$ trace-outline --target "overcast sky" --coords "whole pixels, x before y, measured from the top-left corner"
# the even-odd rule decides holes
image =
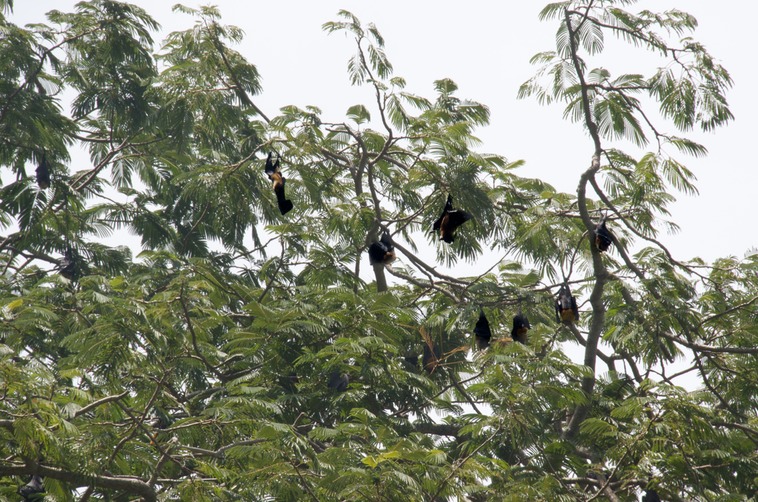
[[[473,99],[489,106],[493,124],[477,132],[484,142],[480,151],[502,154],[510,160],[524,159],[527,165],[518,174],[541,178],[561,190],[574,192],[580,175],[589,163],[593,145],[580,126],[562,120],[562,106],[541,106],[533,99],[517,100],[518,86],[534,74],[528,60],[536,52],[554,49],[555,22],[540,22],[536,16],[546,1],[498,2],[481,0],[420,2],[389,0],[378,2],[339,0],[305,0],[253,1],[218,0],[214,2],[184,1],[190,8],[211,3],[219,6],[225,23],[240,26],[246,33],[245,41],[236,48],[258,67],[263,79],[263,93],[255,101],[269,117],[284,105],[316,105],[324,111],[323,120],[341,122],[349,105],[372,102],[368,88],[350,88],[345,65],[353,50],[352,42],[341,34],[326,35],[320,28],[325,21],[336,20],[338,9],[349,9],[365,23],[374,22],[386,39],[386,50],[398,76],[406,78],[408,91],[433,98],[433,80],[450,77],[459,85],[458,97]],[[755,49],[748,42],[758,11],[758,2],[695,0],[680,1],[650,0],[631,6],[627,10],[679,8],[694,14],[700,25],[695,35],[730,72],[736,84],[728,96],[736,121],[715,133],[693,135],[711,152],[705,159],[682,159],[698,176],[699,197],[678,195],[679,200],[672,208],[672,219],[681,226],[680,234],[661,238],[681,260],[696,256],[710,259],[731,254],[740,256],[757,244],[753,216],[758,163],[751,149],[758,140]],[[639,58],[609,42],[609,49],[593,63],[610,69],[613,74],[642,72],[657,62],[649,57]],[[74,0],[17,0],[11,20],[19,24],[44,21],[44,13],[52,9],[71,11]],[[162,24],[164,32],[187,29],[195,22],[191,17],[170,11],[174,1],[135,0]],[[159,43],[164,34],[155,34]],[[672,127],[660,127],[673,133]]]

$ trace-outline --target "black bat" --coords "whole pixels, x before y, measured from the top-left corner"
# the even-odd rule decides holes
[[[60,268],[60,275],[71,281],[76,281],[80,277],[82,272],[81,259],[77,252],[72,248],[67,248],[63,257],[59,264]]]
[[[390,234],[384,231],[379,241],[373,242],[369,247],[368,251],[370,264],[372,265],[381,264],[390,264],[396,257],[392,240]]]
[[[26,484],[18,488],[17,493],[22,496],[25,501],[39,501],[45,498],[39,494],[45,494],[45,491],[42,478],[37,475],[33,475],[30,481]]]
[[[661,500],[659,496],[655,490],[649,489],[644,491],[646,492],[645,493],[642,498],[642,502],[661,502]]]
[[[473,331],[474,331],[476,341],[478,349],[482,350],[486,349],[489,345],[492,335],[489,323],[483,310],[480,310],[480,315]]]
[[[440,235],[440,239],[447,243],[453,243],[455,236],[455,230],[464,223],[472,218],[471,214],[461,210],[453,208],[452,199],[452,195],[449,194],[444,208],[441,215],[433,224],[433,230],[438,231]]]
[[[36,181],[39,188],[43,190],[49,188],[51,180],[50,177],[49,167],[48,163],[46,159],[46,155],[43,153],[37,168],[35,172],[36,174]]]
[[[527,317],[520,312],[513,318],[513,327],[511,332],[511,336],[513,340],[520,343],[525,344],[527,343],[527,335],[528,331],[531,327]]]
[[[571,293],[568,284],[565,284],[560,287],[555,303],[556,318],[558,322],[573,322],[579,320],[579,313],[575,297]]]
[[[328,383],[327,384],[329,388],[334,390],[338,392],[343,392],[347,390],[349,383],[349,375],[345,373],[341,373],[336,370],[331,372]]]
[[[441,350],[437,345],[430,341],[430,342],[424,344],[423,350],[422,363],[424,369],[429,373],[433,373],[435,369],[439,366],[441,357]]]
[[[409,369],[413,370],[417,369],[418,365],[418,354],[408,354],[410,355],[405,355],[403,358],[403,362],[407,365]]]
[[[269,152],[265,165],[264,171],[273,183],[273,187],[277,200],[278,208],[283,216],[293,208],[293,203],[285,197],[285,188],[286,178],[281,174],[280,167],[280,161],[278,153],[275,162],[272,161],[272,152]]]
[[[594,230],[595,236],[595,244],[599,251],[602,252],[607,251],[611,245],[613,241],[613,237],[611,233],[606,226],[606,218],[603,218],[597,225]]]

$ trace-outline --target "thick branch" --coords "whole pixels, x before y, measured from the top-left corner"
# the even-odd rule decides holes
[[[594,389],[595,381],[595,365],[597,357],[597,350],[600,336],[604,328],[605,314],[605,307],[603,303],[603,296],[604,288],[609,276],[601,256],[600,252],[594,244],[594,239],[590,238],[593,270],[596,281],[590,296],[590,304],[592,308],[592,317],[586,342],[584,363],[591,372],[588,376],[583,377],[581,387],[587,398],[586,403],[577,406],[563,434],[565,438],[572,438],[579,431],[579,426],[589,411],[591,401],[590,397]],[[589,181],[600,168],[600,159],[602,148],[597,126],[593,119],[587,87],[576,48],[575,32],[572,28],[569,12],[565,10],[565,21],[569,36],[569,42],[571,57],[581,87],[582,106],[585,124],[593,141],[594,149],[590,167],[582,174],[577,190],[577,198],[580,215],[586,229],[591,235],[594,231],[594,225],[589,215],[586,198],[586,188]]]
[[[422,271],[425,271],[439,279],[455,284],[460,284],[462,287],[467,285],[466,281],[439,273],[436,269],[427,264],[420,259],[408,249],[394,242],[394,247],[401,252],[415,265]]]
[[[416,422],[412,424],[415,431],[424,434],[430,434],[444,436],[458,437],[460,433],[460,427],[454,425],[446,424]]]
[[[693,350],[705,353],[720,353],[743,354],[751,354],[755,355],[758,354],[758,348],[754,347],[717,347],[700,344],[690,340],[686,340],[666,332],[662,332],[658,334],[663,337],[685,346]]]
[[[82,473],[44,465],[0,465],[0,476],[26,476],[36,474],[43,477],[60,480],[78,487],[85,486],[91,486],[128,492],[140,496],[146,502],[154,502],[158,499],[153,488],[139,478],[133,477],[120,477]]]
[[[177,449],[187,450],[195,456],[210,456],[219,459],[223,459],[227,450],[237,447],[244,446],[250,446],[269,441],[269,439],[255,439],[249,440],[238,441],[221,447],[216,450],[211,450],[185,445],[178,446]]]
[[[457,304],[461,304],[461,299],[456,296],[451,292],[434,284],[430,276],[428,285],[423,283],[423,282],[393,268],[386,269],[393,275],[401,278],[407,282],[415,285],[420,288],[429,290],[433,289],[447,296]]]
[[[91,403],[75,412],[74,417],[77,417],[87,413],[93,409],[103,404],[121,399],[128,395],[128,390],[122,393],[117,395],[107,396]]]

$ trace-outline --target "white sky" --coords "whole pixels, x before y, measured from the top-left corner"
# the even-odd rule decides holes
[[[270,117],[283,105],[315,105],[322,109],[324,121],[343,121],[345,109],[356,103],[373,103],[369,89],[350,87],[345,64],[353,52],[352,42],[341,34],[326,35],[320,28],[325,21],[336,20],[338,9],[349,9],[365,23],[374,22],[386,39],[386,51],[397,75],[406,78],[408,91],[433,98],[433,80],[450,77],[459,85],[458,97],[480,101],[491,108],[492,125],[477,132],[484,143],[480,150],[505,155],[509,160],[524,159],[527,165],[518,174],[541,178],[564,191],[574,192],[580,173],[588,166],[593,145],[580,126],[562,120],[562,105],[540,106],[534,99],[516,100],[518,86],[533,75],[534,68],[527,62],[535,52],[554,49],[555,22],[538,22],[537,14],[547,1],[498,2],[486,0],[418,2],[391,0],[376,2],[349,0],[307,0],[186,2],[191,8],[210,3],[220,6],[223,23],[237,25],[247,33],[244,43],[237,47],[261,71],[264,92],[254,101]],[[681,196],[672,209],[672,219],[681,226],[680,234],[661,238],[679,259],[700,256],[709,260],[726,255],[742,256],[749,248],[758,246],[750,216],[758,172],[751,144],[757,137],[758,99],[752,89],[758,79],[755,51],[748,42],[758,11],[758,2],[695,0],[646,0],[627,10],[679,8],[695,15],[701,25],[694,34],[730,72],[736,84],[728,96],[736,121],[715,133],[693,135],[711,151],[705,159],[683,159],[699,178],[700,197]],[[45,21],[43,14],[52,9],[71,11],[74,0],[16,0],[11,20],[19,24]],[[187,15],[171,13],[175,0],[134,0],[159,21],[166,32],[189,28],[195,21]],[[645,61],[611,47],[596,62],[616,74],[641,72]],[[164,35],[154,34],[159,43]],[[671,126],[660,128],[673,133]]]

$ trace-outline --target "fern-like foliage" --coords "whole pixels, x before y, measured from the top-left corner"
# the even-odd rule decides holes
[[[560,103],[565,117],[586,129],[588,166],[575,166],[579,190],[563,194],[548,181],[523,176],[524,161],[481,151],[477,132],[491,120],[489,107],[464,95],[449,77],[430,82],[430,95],[416,95],[394,69],[380,29],[343,10],[322,28],[350,39],[346,85],[364,86],[373,96],[333,118],[313,104],[261,111],[255,101],[264,88],[257,68],[238,50],[243,30],[224,24],[217,7],[174,7],[190,28],[169,34],[156,50],[152,37],[158,24],[140,7],[108,0],[81,1],[71,13],[49,12],[50,26],[12,24],[12,2],[0,0],[0,169],[15,176],[0,188],[0,499],[12,499],[32,475],[42,476],[48,498],[174,500],[633,500],[645,489],[671,500],[747,498],[756,492],[756,318],[758,263],[755,258],[679,261],[661,241],[676,225],[668,211],[676,191],[697,194],[696,178],[680,154],[705,155],[705,147],[683,136],[696,127],[707,130],[730,123],[729,74],[690,36],[697,20],[680,11],[632,13],[633,0],[551,3],[539,16],[557,24],[555,46],[531,59],[539,68],[518,92],[543,104]],[[613,73],[599,64],[612,37],[668,59],[660,70]],[[449,244],[433,225],[448,214],[448,195],[454,209],[471,215]],[[367,250],[386,233],[392,244],[386,264],[369,262]],[[572,292],[579,317],[562,318],[558,290]],[[492,331],[485,347],[472,331],[483,312]],[[613,238],[602,254],[595,238],[603,224]],[[283,184],[294,207],[283,215],[277,205]],[[688,392],[679,385],[682,375],[697,375],[698,387]],[[74,147],[88,153],[89,165],[71,164]],[[529,319],[528,333],[513,331],[516,314]],[[51,175],[48,188],[34,176],[43,162]],[[284,179],[264,170],[269,152]]]

